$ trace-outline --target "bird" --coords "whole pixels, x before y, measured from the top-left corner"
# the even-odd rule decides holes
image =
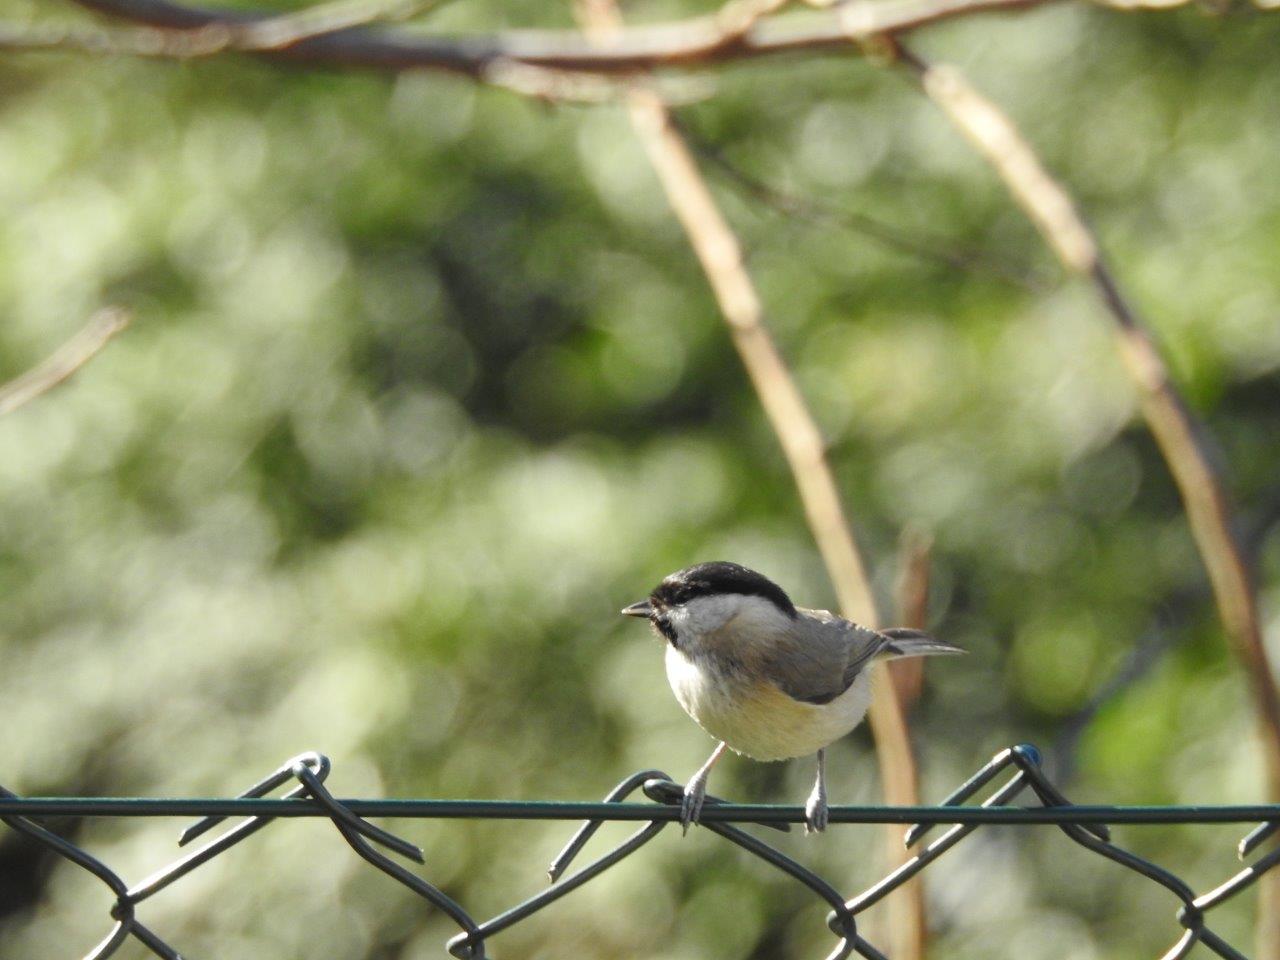
[[[698,562],[665,577],[647,598],[621,609],[622,616],[647,619],[657,635],[665,641],[666,676],[681,707],[720,744],[684,787],[679,818],[685,831],[701,817],[710,772],[728,749],[758,761],[777,761],[816,754],[817,778],[805,805],[805,833],[824,831],[830,819],[825,777],[825,748],[854,729],[864,717],[871,701],[871,664],[893,658],[964,653],[961,648],[911,628],[872,629],[823,610],[798,608],[782,588],[760,573],[731,561]]]

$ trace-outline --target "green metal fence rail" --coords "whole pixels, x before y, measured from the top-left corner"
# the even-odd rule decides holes
[[[308,753],[295,757],[235,799],[73,798],[18,797],[0,786],[0,821],[96,876],[112,893],[109,933],[85,955],[87,960],[110,957],[130,938],[167,960],[182,960],[178,951],[138,919],[138,907],[147,899],[281,817],[317,817],[329,820],[359,856],[450,917],[461,930],[446,946],[459,960],[485,960],[487,940],[568,894],[632,854],[677,820],[682,787],[658,770],[639,771],[621,782],[600,803],[439,800],[336,799],[324,786],[331,764],[322,754]],[[753,824],[784,831],[804,819],[800,807],[732,804],[709,797],[701,818],[703,827],[767,862],[804,885],[831,908],[826,923],[837,939],[826,960],[843,960],[856,954],[869,960],[888,958],[858,933],[856,917],[984,825],[1055,825],[1077,844],[1160,885],[1171,894],[1179,933],[1162,960],[1185,957],[1198,943],[1227,960],[1243,960],[1246,956],[1207,926],[1206,913],[1246,889],[1280,861],[1280,847],[1265,854],[1208,892],[1198,895],[1177,875],[1110,842],[1109,824],[1258,823],[1239,844],[1239,857],[1246,858],[1280,828],[1280,805],[1194,806],[1079,806],[1071,804],[1043,774],[1038,750],[1028,744],[1004,749],[937,807],[832,807],[831,823],[908,823],[907,847],[917,847],[935,827],[950,826],[898,868],[850,899],[817,874],[736,825]],[[364,818],[458,818],[584,821],[549,868],[552,887],[483,922],[424,878],[378,848],[423,865],[422,850]],[[53,832],[34,818],[66,815],[105,817],[200,816],[179,838],[187,846],[231,817],[246,817],[132,887],[88,851]],[[569,867],[599,826],[608,820],[644,823],[617,847],[571,874]],[[1028,789],[1041,807],[1009,806]],[[978,806],[964,805],[1003,777]],[[282,797],[267,796],[290,782],[294,784]],[[649,802],[626,802],[639,790]]]

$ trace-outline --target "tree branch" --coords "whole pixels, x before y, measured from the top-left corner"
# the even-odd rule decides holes
[[[632,123],[704,271],[727,324],[732,339],[790,467],[810,527],[845,616],[873,626],[878,620],[872,589],[843,508],[822,435],[765,324],[761,301],[745,266],[741,245],[717,206],[691,152],[663,100],[643,80],[634,86],[629,97]],[[889,804],[912,805],[918,803],[917,774],[906,722],[892,682],[875,684],[869,715],[886,799]],[[918,960],[917,933],[925,929],[922,897],[898,891],[889,899],[890,929],[895,957]],[[622,26],[615,0],[582,0],[580,16],[601,43]],[[887,827],[888,860],[894,867],[904,859],[902,826]]]
[[[857,0],[824,12],[766,16],[775,6],[774,2],[732,3],[717,15],[618,30],[597,44],[573,31],[529,30],[446,37],[364,26],[325,31],[276,48],[255,48],[255,55],[273,60],[386,70],[441,69],[483,79],[492,64],[503,61],[567,71],[603,74],[638,74],[657,68],[688,68],[796,51],[848,52],[848,40],[901,33],[945,19],[987,11],[1016,10],[1052,1],[1042,0]],[[64,30],[62,43],[52,43],[54,29],[24,45],[19,28],[8,29],[8,49],[66,48],[88,52],[126,52],[158,57],[199,57],[209,40],[182,36],[215,27],[232,33],[278,18],[278,14],[188,6],[164,0],[75,0],[78,4],[112,19],[160,29],[163,35],[135,31],[92,34],[84,30]]]
[[[935,236],[918,236],[891,223],[820,200],[805,197],[779,189],[748,173],[727,158],[723,151],[704,140],[674,115],[672,120],[692,150],[722,176],[729,185],[781,215],[810,223],[850,230],[866,236],[902,253],[964,271],[983,272],[1026,290],[1043,291],[1047,285],[1045,279],[1034,274],[1031,268],[1008,263],[984,251],[954,247],[943,238]]]
[[[1280,800],[1280,699],[1264,642],[1255,589],[1241,545],[1236,535],[1224,487],[1198,425],[1172,379],[1156,342],[1128,302],[1100,254],[1098,244],[1064,188],[1051,177],[1011,121],[954,67],[931,65],[900,47],[903,62],[913,71],[921,87],[992,166],[1067,270],[1090,280],[1115,323],[1119,352],[1138,391],[1141,410],[1179,489],[1197,547],[1206,568],[1229,645],[1245,673],[1261,733],[1269,797]],[[1264,893],[1259,955],[1272,960],[1280,956],[1280,882],[1272,881]]]
[[[211,56],[231,51],[240,52],[277,53],[306,40],[341,32],[379,20],[403,20],[437,4],[432,0],[334,0],[295,12],[275,15],[265,14],[252,20],[217,16],[198,26],[177,28],[162,25],[130,28],[99,28],[65,25],[0,24],[0,50],[67,50],[91,54],[136,56],[146,58],[187,59]]]
[[[97,312],[91,317],[86,326],[43,362],[26,373],[0,386],[0,417],[9,414],[66,380],[105,347],[106,343],[129,323],[129,315],[124,309],[109,306]]]

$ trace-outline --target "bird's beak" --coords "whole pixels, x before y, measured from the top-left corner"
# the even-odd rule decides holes
[[[648,599],[631,604],[620,611],[622,615],[631,617],[644,618],[649,618],[652,612],[652,608]]]

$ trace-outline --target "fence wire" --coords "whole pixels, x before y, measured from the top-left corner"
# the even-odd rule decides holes
[[[179,951],[141,921],[137,910],[143,902],[283,816],[327,818],[361,858],[452,919],[461,931],[446,943],[449,953],[460,960],[486,960],[488,940],[569,894],[642,848],[677,819],[683,787],[659,770],[642,770],[621,781],[600,803],[337,799],[324,785],[332,766],[325,756],[313,752],[297,755],[235,799],[21,798],[0,786],[0,821],[97,877],[111,892],[110,929],[84,960],[110,957],[131,938],[166,960],[182,960]],[[1165,888],[1174,898],[1180,932],[1161,960],[1184,958],[1198,942],[1226,960],[1245,960],[1245,955],[1209,928],[1205,913],[1246,889],[1280,861],[1278,847],[1200,896],[1174,873],[1111,842],[1108,823],[1259,823],[1237,846],[1244,860],[1280,828],[1280,805],[1189,807],[1118,807],[1073,805],[1043,774],[1038,750],[1023,743],[1000,752],[936,807],[832,807],[831,823],[912,823],[904,839],[908,848],[920,847],[914,856],[862,892],[848,899],[818,874],[736,825],[752,823],[784,831],[804,818],[799,807],[733,804],[709,797],[700,825],[792,877],[830,907],[826,922],[836,940],[825,960],[843,960],[856,954],[869,960],[887,960],[886,956],[858,933],[856,918],[985,824],[1052,824],[1075,843]],[[585,820],[549,867],[551,887],[490,919],[478,921],[458,902],[382,850],[424,866],[419,847],[367,821],[367,817]],[[54,815],[101,816],[202,816],[179,837],[180,847],[192,843],[235,815],[246,818],[132,886],[85,849],[54,833],[35,818]],[[571,864],[605,821],[638,821],[644,824],[618,846],[570,874]],[[1008,806],[1029,789],[1041,807]],[[974,807],[965,804],[1007,774],[987,799]],[[929,832],[948,824],[949,829],[920,848]],[[268,796],[291,781],[294,785],[280,797]],[[639,790],[649,803],[628,802]]]

